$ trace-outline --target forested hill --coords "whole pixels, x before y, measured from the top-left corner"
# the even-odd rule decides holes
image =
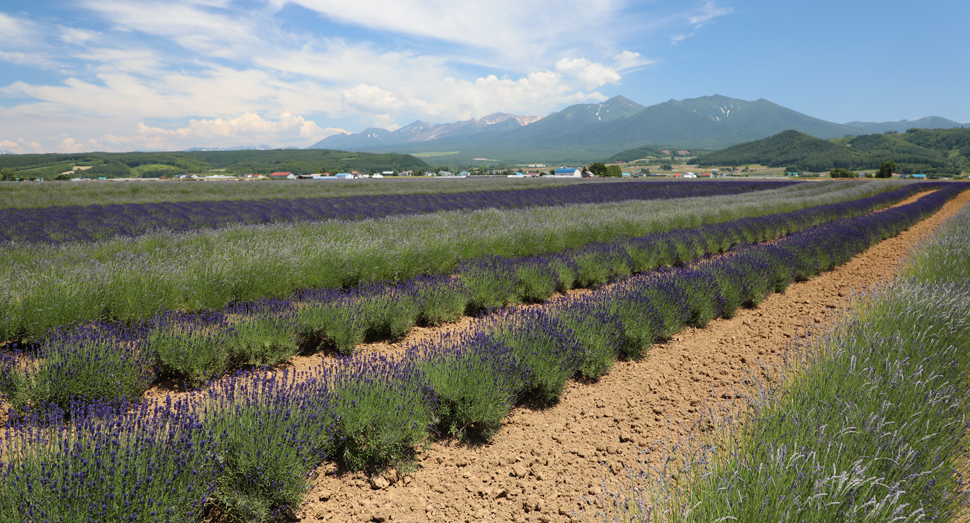
[[[0,155],[0,167],[4,179],[52,179],[60,173],[70,171],[76,167],[90,167],[76,174],[83,177],[128,178],[148,178],[185,173],[202,173],[223,168],[227,174],[268,173],[276,171],[288,171],[296,173],[359,171],[363,172],[417,170],[430,168],[425,162],[411,155],[388,153],[384,154],[358,153],[319,149],[309,150],[279,149],[269,150],[104,153]]]
[[[280,149],[274,150],[200,151],[192,151],[185,154],[211,165],[216,169],[226,168],[228,172],[245,173],[264,173],[282,171],[288,171],[296,173],[333,172],[355,171],[368,172],[388,170],[398,171],[428,169],[429,165],[420,159],[408,154],[350,152],[321,149]]]
[[[854,170],[877,169],[884,160],[897,162],[899,173],[958,174],[964,170],[970,170],[970,129],[957,128],[953,129],[911,129],[904,133],[875,134],[829,140],[821,140],[800,132],[788,130],[768,138],[732,146],[697,158],[698,166],[736,166],[758,164],[774,167],[784,167],[798,171],[826,171],[837,168],[844,168]]]

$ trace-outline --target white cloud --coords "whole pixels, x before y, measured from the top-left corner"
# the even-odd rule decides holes
[[[556,62],[556,70],[564,74],[575,77],[585,83],[587,89],[591,89],[599,87],[608,83],[614,83],[619,81],[621,77],[617,71],[600,63],[594,63],[584,58],[574,59],[569,59],[565,58]]]
[[[150,75],[162,68],[162,62],[159,56],[153,51],[149,49],[126,49],[93,48],[79,52],[75,56],[80,59],[100,64],[97,68],[102,71],[121,71],[132,72]]]
[[[699,8],[697,9],[695,13],[688,16],[688,22],[696,28],[708,24],[712,19],[732,13],[734,8],[718,8],[715,1],[709,1]]]
[[[344,90],[342,94],[343,103],[346,107],[366,113],[377,113],[397,111],[404,108],[405,104],[399,100],[388,91],[375,86],[364,84],[360,84],[350,89]]]
[[[0,140],[0,151],[7,151],[15,154],[42,153],[46,152],[41,144],[34,142],[28,142],[22,139],[15,140],[17,141],[7,140]]]
[[[458,46],[466,60],[476,50],[486,53],[476,58],[486,63],[514,64],[516,69],[535,69],[549,63],[551,57],[565,49],[601,47],[618,31],[615,26],[616,16],[629,2],[625,0],[560,0],[553,5],[544,0],[464,0],[460,2],[449,0],[358,0],[351,2],[344,0],[272,0],[280,9],[287,4],[295,4],[316,12],[324,17],[341,23]]]
[[[133,133],[127,135],[105,134],[95,138],[77,140],[73,137],[64,137],[57,146],[59,152],[76,152],[94,150],[117,151],[144,150],[180,150],[203,144],[212,147],[225,147],[267,144],[280,145],[297,143],[307,145],[332,135],[347,132],[342,129],[322,128],[312,121],[289,113],[282,113],[276,120],[266,119],[254,113],[247,113],[231,119],[192,119],[187,127],[170,129],[138,123]]]
[[[4,35],[1,45],[8,46],[23,46],[30,45],[36,35],[35,24],[28,20],[11,16],[4,13],[0,12],[0,35]]]
[[[266,32],[268,27],[261,26],[255,16],[234,16],[223,13],[212,12],[208,7],[226,7],[222,2],[197,2],[193,5],[176,2],[151,2],[124,0],[85,0],[82,5],[114,23],[117,29],[125,31],[138,31],[146,34],[168,38],[188,49],[213,57],[244,59],[260,48],[261,39],[257,36]],[[273,24],[266,24],[273,31]]]
[[[625,71],[655,63],[658,61],[645,58],[639,53],[633,52],[625,49],[622,53],[618,54],[613,57],[615,61],[613,68],[618,71]]]
[[[539,71],[515,80],[507,77],[502,78],[492,75],[478,78],[473,81],[448,78],[433,92],[428,93],[428,101],[423,108],[425,114],[439,117],[439,120],[461,120],[484,116],[496,112],[508,112],[518,114],[545,114],[563,103],[580,103],[586,101],[600,101],[607,98],[597,92],[587,93],[574,89],[560,74],[548,71]]]
[[[711,0],[701,6],[686,13],[686,18],[688,23],[693,29],[687,33],[681,33],[671,36],[671,43],[675,44],[692,37],[696,35],[698,30],[703,27],[710,24],[712,20],[718,17],[727,15],[733,12],[733,8],[729,7],[718,7],[715,1]]]
[[[73,44],[82,45],[95,40],[101,36],[101,34],[97,32],[76,28],[61,26],[59,28],[59,36],[62,41],[69,44]]]

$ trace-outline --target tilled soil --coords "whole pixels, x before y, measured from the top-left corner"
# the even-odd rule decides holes
[[[608,374],[595,383],[570,382],[561,401],[547,409],[516,408],[490,445],[467,446],[453,442],[435,443],[417,454],[414,470],[404,475],[392,471],[376,477],[337,471],[332,463],[323,465],[306,504],[296,516],[300,519],[348,522],[388,521],[397,522],[529,521],[562,522],[578,520],[583,508],[582,496],[594,497],[611,470],[623,476],[626,467],[635,466],[642,453],[660,452],[657,443],[682,439],[699,409],[714,402],[731,402],[737,384],[744,382],[759,364],[774,365],[789,341],[847,305],[847,297],[895,275],[903,257],[917,243],[970,200],[970,190],[947,204],[940,212],[903,233],[873,247],[838,268],[806,282],[792,284],[785,293],[768,296],[757,309],[741,309],[734,318],[715,320],[705,329],[689,328],[667,343],[653,346],[641,362],[617,362]]]

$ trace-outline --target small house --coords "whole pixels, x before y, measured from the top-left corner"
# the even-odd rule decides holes
[[[562,167],[554,170],[554,176],[561,177],[581,177],[583,172],[576,168],[566,167]]]
[[[285,179],[292,180],[296,179],[296,175],[291,172],[274,172],[270,174],[270,179],[276,180]]]

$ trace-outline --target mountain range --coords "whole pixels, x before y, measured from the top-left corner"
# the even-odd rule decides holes
[[[586,161],[603,159],[622,151],[647,145],[694,149],[718,149],[771,136],[786,130],[796,130],[818,138],[827,139],[924,125],[957,127],[962,124],[934,116],[915,121],[876,123],[868,122],[832,123],[805,115],[763,99],[747,101],[714,95],[691,99],[673,100],[647,107],[620,96],[595,104],[577,104],[543,117],[497,113],[484,118],[446,124],[434,124],[418,121],[394,131],[372,127],[358,133],[331,136],[309,147],[374,152],[393,152],[417,154],[438,162],[465,162],[482,158],[504,161]]]

